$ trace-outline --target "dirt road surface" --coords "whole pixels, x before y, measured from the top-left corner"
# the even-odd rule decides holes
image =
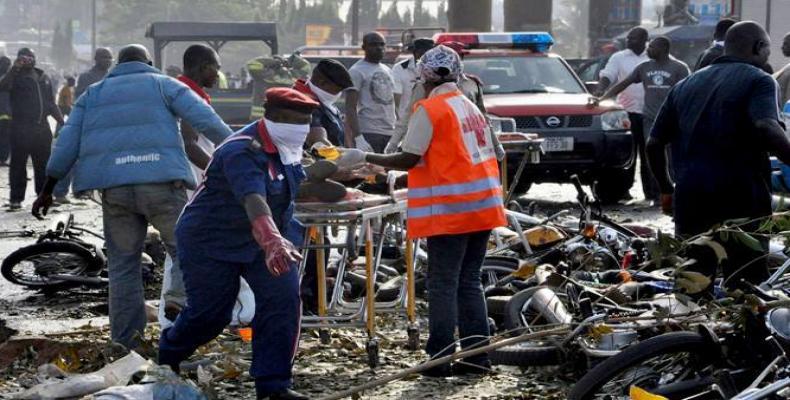
[[[405,349],[406,337],[402,317],[383,317],[379,333],[382,341],[381,366],[373,372],[366,366],[365,337],[362,331],[349,329],[333,331],[331,345],[321,345],[314,332],[304,332],[295,368],[295,388],[317,398],[414,365],[426,359],[422,352],[410,352]],[[87,326],[99,327],[108,325],[106,291],[97,289],[77,289],[52,295],[29,290],[0,279],[0,322],[5,324],[17,338],[46,335],[59,341],[70,340],[81,344],[105,345],[108,338],[107,330],[84,334],[61,336],[56,334]],[[564,398],[563,391],[572,383],[552,368],[539,368],[522,371],[516,368],[497,367],[494,374],[479,378],[464,378],[436,379],[414,376],[362,394],[361,399],[420,399],[424,398],[477,399]],[[246,372],[245,364],[250,357],[250,346],[237,340],[230,340],[219,348],[217,342],[202,349],[196,359],[203,357],[218,360],[220,373],[206,386],[215,398],[254,398],[253,381]],[[28,187],[28,197],[21,212],[0,211],[0,232],[22,230],[44,231],[56,216],[73,213],[77,222],[87,228],[101,233],[101,206],[88,200],[54,208],[47,220],[40,221],[29,215],[33,197],[31,180]],[[533,186],[529,194],[519,199],[524,206],[534,201],[538,214],[545,215],[564,209],[575,210],[575,191],[571,185],[542,184]],[[637,183],[631,191],[634,198],[630,203],[606,208],[606,213],[615,220],[643,223],[665,231],[672,231],[672,221],[644,203]],[[35,367],[32,363],[17,362],[0,376],[0,396],[16,391],[34,381]],[[0,260],[21,246],[33,243],[33,238],[10,237],[0,235]],[[8,201],[8,169],[3,166],[0,170],[0,204]],[[100,368],[99,361],[87,356],[75,371],[85,372]],[[148,331],[150,342],[154,346],[158,328],[154,326]],[[422,318],[422,326],[427,328],[427,320]],[[427,329],[423,328],[423,344]]]

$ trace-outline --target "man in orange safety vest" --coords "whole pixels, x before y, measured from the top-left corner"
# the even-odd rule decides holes
[[[347,157],[393,169],[408,170],[408,212],[407,229],[409,238],[427,238],[428,252],[429,339],[425,350],[433,359],[455,353],[455,331],[457,326],[462,349],[488,344],[489,329],[480,273],[491,229],[506,225],[502,194],[492,132],[478,108],[462,94],[457,85],[457,81],[462,72],[461,60],[456,52],[445,46],[438,46],[425,53],[420,62],[420,76],[428,97],[416,104],[400,152],[388,155],[358,152]],[[473,373],[487,373],[491,368],[486,354],[466,359],[451,366],[447,364],[432,368],[422,374],[437,377]]]

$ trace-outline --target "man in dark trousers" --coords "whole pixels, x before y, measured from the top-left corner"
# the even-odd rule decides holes
[[[118,52],[118,64],[104,80],[91,86],[77,101],[67,123],[61,131],[47,167],[48,179],[39,197],[33,205],[33,216],[45,215],[52,202],[52,192],[56,183],[74,169],[74,190],[100,190],[102,194],[102,207],[109,279],[109,314],[112,340],[130,349],[136,348],[147,323],[142,275],[140,268],[143,245],[149,223],[159,231],[169,255],[176,260],[175,224],[187,201],[186,189],[196,189],[197,183],[189,165],[178,123],[179,119],[187,120],[191,125],[218,142],[231,135],[231,130],[211,108],[188,87],[164,75],[154,67],[146,48],[140,45],[127,45]]]
[[[19,210],[24,199],[27,185],[27,161],[30,157],[33,163],[36,195],[42,192],[46,178],[46,166],[51,151],[52,133],[47,117],[52,116],[60,125],[65,123],[55,100],[54,92],[50,78],[43,70],[35,67],[36,61],[35,53],[30,48],[23,48],[18,51],[17,58],[11,68],[0,80],[0,91],[9,92],[12,113],[11,134],[10,192],[9,210]]]
[[[613,54],[609,59],[604,69],[600,71],[600,80],[595,94],[600,97],[610,85],[615,84],[624,80],[631,75],[638,65],[649,60],[645,50],[649,36],[647,30],[641,27],[634,27],[628,33],[626,39],[626,49]],[[640,158],[640,176],[649,177],[650,173],[644,159],[644,146],[646,134],[643,129],[644,88],[640,85],[632,84],[622,91],[617,98],[617,102],[627,111],[631,125],[631,130]],[[646,200],[650,197],[649,187],[644,187],[647,181],[643,181],[643,189]],[[628,175],[629,185],[634,181],[630,171]]]
[[[312,146],[312,144],[342,146],[345,138],[345,128],[341,113],[335,104],[345,90],[354,86],[349,73],[342,63],[331,59],[322,59],[313,70],[309,80],[298,79],[292,88],[319,102],[319,106],[313,110],[310,126],[310,133],[306,141],[306,146]],[[315,312],[318,308],[318,299],[317,294],[316,251],[309,251],[305,271],[301,285],[301,294],[306,311]],[[335,184],[325,182],[321,184],[302,184],[301,191],[315,192],[316,197],[329,196],[326,200],[331,201],[344,195],[346,190],[341,184],[336,188]],[[308,180],[312,172],[308,168]],[[326,258],[330,253],[326,252]]]
[[[670,55],[671,42],[669,38],[662,36],[652,39],[647,51],[650,61],[642,63],[624,80],[613,86],[600,98],[602,100],[614,97],[631,85],[641,83],[644,89],[643,126],[646,133],[651,131],[657,114],[671,88],[690,74],[688,66]],[[643,172],[649,172],[641,176],[646,199],[653,201],[656,207],[659,203],[659,190],[654,178],[647,168],[643,168]],[[639,155],[644,161],[645,157],[644,151]],[[644,150],[644,142],[639,147]]]
[[[79,75],[74,96],[75,101],[82,95],[89,86],[104,79],[112,66],[113,58],[112,52],[108,48],[100,47],[95,50],[94,57],[94,66],[89,70]]]
[[[429,264],[427,281],[429,309],[429,336],[425,351],[434,359],[455,353],[457,342],[465,350],[487,344],[489,334],[483,290],[480,281],[480,271],[491,229],[505,225],[504,207],[492,131],[486,122],[484,114],[460,91],[457,83],[463,71],[460,55],[448,47],[440,45],[428,51],[420,60],[421,80],[428,97],[416,103],[400,152],[386,155],[348,151],[350,158],[394,169],[408,170],[408,238],[427,238]],[[421,373],[433,377],[487,373],[491,365],[487,355],[480,354],[453,365],[441,365]],[[460,340],[455,340],[456,329]]]
[[[708,66],[717,58],[723,55],[724,51],[724,42],[726,33],[729,28],[734,25],[737,21],[727,18],[719,21],[715,28],[712,45],[701,54],[693,70],[697,71]]]
[[[762,70],[770,54],[770,40],[765,30],[755,22],[747,21],[734,24],[726,34],[724,53],[707,68],[695,73],[672,89],[658,115],[648,143],[648,158],[662,194],[662,208],[668,213],[674,211],[677,236],[685,238],[705,232],[728,220],[744,218],[750,220],[771,215],[771,207],[769,151],[785,163],[790,162],[790,145],[781,122],[778,107],[776,81]],[[762,241],[763,251],[755,251],[727,244],[728,258],[724,266],[727,285],[737,284],[741,278],[758,283],[767,277],[766,263],[759,257],[767,254],[767,241]],[[675,182],[674,188],[669,177],[665,148],[670,145]],[[754,231],[761,224],[759,220],[742,227],[747,231]]]
[[[11,113],[9,93],[0,91],[0,166],[7,166],[10,153],[10,131]],[[11,67],[11,60],[5,56],[0,56],[0,76],[5,75]]]
[[[195,44],[186,49],[183,56],[183,75],[179,75],[176,79],[186,85],[207,104],[211,105],[211,98],[205,89],[214,87],[218,80],[218,74],[221,67],[218,54],[211,48],[202,44]],[[181,133],[184,143],[185,152],[191,164],[193,174],[197,182],[201,182],[204,171],[214,150],[215,145],[219,145],[221,141],[213,142],[206,136],[196,130],[186,121],[182,119],[180,123]],[[160,324],[163,329],[173,322],[184,305],[186,298],[181,272],[176,263],[172,263],[165,271],[165,277],[162,292],[162,298],[160,302]],[[191,197],[193,191],[187,191],[188,196]]]
[[[215,338],[231,320],[242,276],[247,281],[255,296],[256,311],[252,324],[253,335],[252,344],[253,358],[249,374],[255,379],[257,398],[301,400],[308,398],[291,390],[293,361],[298,347],[301,313],[298,262],[301,258],[294,245],[302,240],[303,228],[293,216],[298,186],[305,176],[301,165],[302,147],[309,133],[312,111],[320,104],[309,97],[290,88],[273,88],[266,91],[265,117],[233,135],[217,149],[206,171],[204,181],[179,218],[176,231],[180,261],[187,293],[187,305],[179,315],[173,327],[163,330],[160,339],[159,364],[171,366],[174,370],[200,346]]]

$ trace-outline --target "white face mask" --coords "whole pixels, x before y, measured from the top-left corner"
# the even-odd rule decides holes
[[[341,91],[334,95],[320,88],[312,83],[312,81],[308,81],[308,85],[312,91],[318,98],[320,102],[326,106],[332,106],[339,99],[343,92]]]
[[[301,162],[303,153],[303,146],[308,135],[310,128],[309,124],[297,124],[279,123],[264,119],[268,133],[277,149],[283,164],[288,165],[298,164]]]

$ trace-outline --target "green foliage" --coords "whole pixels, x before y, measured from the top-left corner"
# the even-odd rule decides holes
[[[403,21],[397,9],[397,1],[394,1],[386,11],[382,15],[379,21],[379,25],[385,27],[399,27],[404,25]]]

